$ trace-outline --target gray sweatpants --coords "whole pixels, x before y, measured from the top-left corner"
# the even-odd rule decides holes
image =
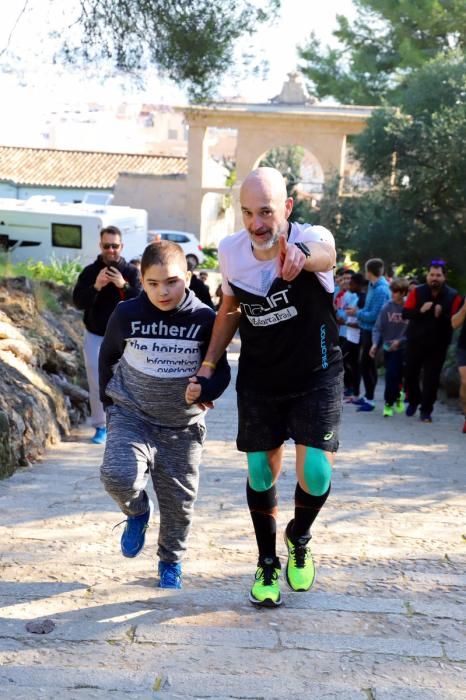
[[[107,409],[108,432],[101,472],[101,479],[106,490],[126,515],[134,516],[142,514],[148,510],[148,497],[145,490],[150,473],[159,505],[160,523],[157,554],[163,562],[179,562],[186,548],[199,481],[199,467],[205,435],[205,426],[203,422],[190,425],[185,428],[169,428],[156,426],[123,407],[114,405]]]
[[[106,423],[105,411],[99,396],[99,374],[98,365],[100,349],[103,340],[103,336],[99,336],[92,333],[86,329],[84,335],[83,352],[86,371],[89,389],[89,400],[91,411],[91,421],[94,428],[99,428],[105,427]]]

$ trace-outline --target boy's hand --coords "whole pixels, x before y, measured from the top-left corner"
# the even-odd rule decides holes
[[[289,245],[286,237],[283,233],[279,238],[279,246],[277,268],[277,274],[282,277],[285,281],[290,281],[296,278],[303,268],[307,257],[304,254],[296,245],[290,244]]]
[[[200,397],[202,388],[198,381],[196,376],[188,378],[188,383],[189,381],[185,394],[185,401],[189,404],[197,403],[197,399]],[[199,405],[204,411],[208,408],[213,408],[214,406],[213,402],[210,401],[208,402],[199,403]]]

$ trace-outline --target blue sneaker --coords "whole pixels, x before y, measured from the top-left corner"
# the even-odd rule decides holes
[[[126,522],[125,528],[121,537],[121,549],[123,556],[130,558],[137,556],[143,548],[145,543],[145,535],[148,528],[150,519],[153,509],[153,504],[149,499],[149,509],[143,514],[136,516],[128,516]]]
[[[180,563],[174,563],[159,561],[158,568],[158,572],[160,577],[159,586],[160,588],[169,589],[182,589],[182,571]]]
[[[364,397],[360,397],[356,399],[354,398],[349,402],[353,404],[353,405],[360,406],[364,405],[366,402],[365,398]]]
[[[416,413],[418,406],[415,404],[408,404],[407,408],[406,409],[406,416],[411,417]]]
[[[107,436],[107,429],[104,427],[97,427],[94,435],[91,439],[91,442],[95,444],[101,444],[105,443]]]
[[[358,405],[357,412],[370,412],[374,410],[375,410],[375,404],[363,399],[362,403]]]

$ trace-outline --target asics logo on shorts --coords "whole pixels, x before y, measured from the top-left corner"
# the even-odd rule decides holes
[[[324,435],[323,438],[324,441],[328,441],[332,438],[334,434],[333,431],[331,432],[329,432]]]

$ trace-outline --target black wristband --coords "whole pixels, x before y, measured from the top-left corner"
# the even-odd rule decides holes
[[[305,255],[306,259],[311,257],[311,252],[306,244],[302,242],[295,242],[294,245]]]

